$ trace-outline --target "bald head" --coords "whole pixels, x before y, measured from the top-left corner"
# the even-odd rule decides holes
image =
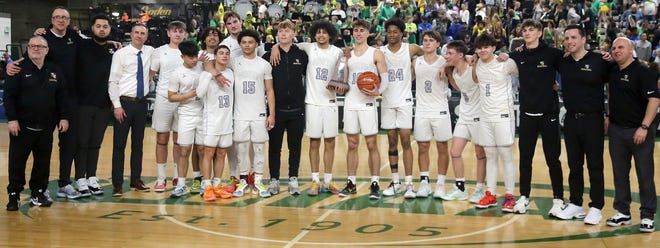
[[[628,65],[629,63],[633,61],[634,44],[631,40],[625,37],[620,37],[615,39],[612,45],[612,54],[613,58],[619,65],[624,67]]]

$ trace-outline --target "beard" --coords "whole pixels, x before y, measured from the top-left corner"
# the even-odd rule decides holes
[[[93,39],[98,42],[105,42],[109,40],[109,35],[108,35],[104,37],[97,36],[97,35],[93,33],[92,36]]]

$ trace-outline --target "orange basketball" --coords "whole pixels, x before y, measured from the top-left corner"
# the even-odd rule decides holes
[[[379,76],[375,73],[370,71],[365,71],[360,74],[357,79],[357,85],[358,89],[362,90],[363,89],[371,90],[379,86],[380,82]]]

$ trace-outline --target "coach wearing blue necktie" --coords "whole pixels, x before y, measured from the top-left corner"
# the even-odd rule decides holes
[[[122,195],[123,191],[122,187],[123,183],[124,155],[128,134],[131,130],[130,181],[130,189],[138,191],[147,191],[151,190],[141,180],[144,132],[147,119],[147,104],[145,96],[149,81],[148,68],[150,67],[151,57],[154,48],[143,44],[148,38],[147,27],[141,24],[136,24],[131,30],[131,45],[121,49],[114,54],[110,72],[108,92],[113,106],[115,120],[114,125],[112,162],[112,170],[113,196],[118,197]]]

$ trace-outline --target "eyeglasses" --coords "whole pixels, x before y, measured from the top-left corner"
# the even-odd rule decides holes
[[[30,44],[29,43],[28,48],[33,49],[44,49],[48,48],[48,46],[42,45],[34,45]]]
[[[71,18],[67,16],[53,16],[52,19],[59,20],[68,20]]]

